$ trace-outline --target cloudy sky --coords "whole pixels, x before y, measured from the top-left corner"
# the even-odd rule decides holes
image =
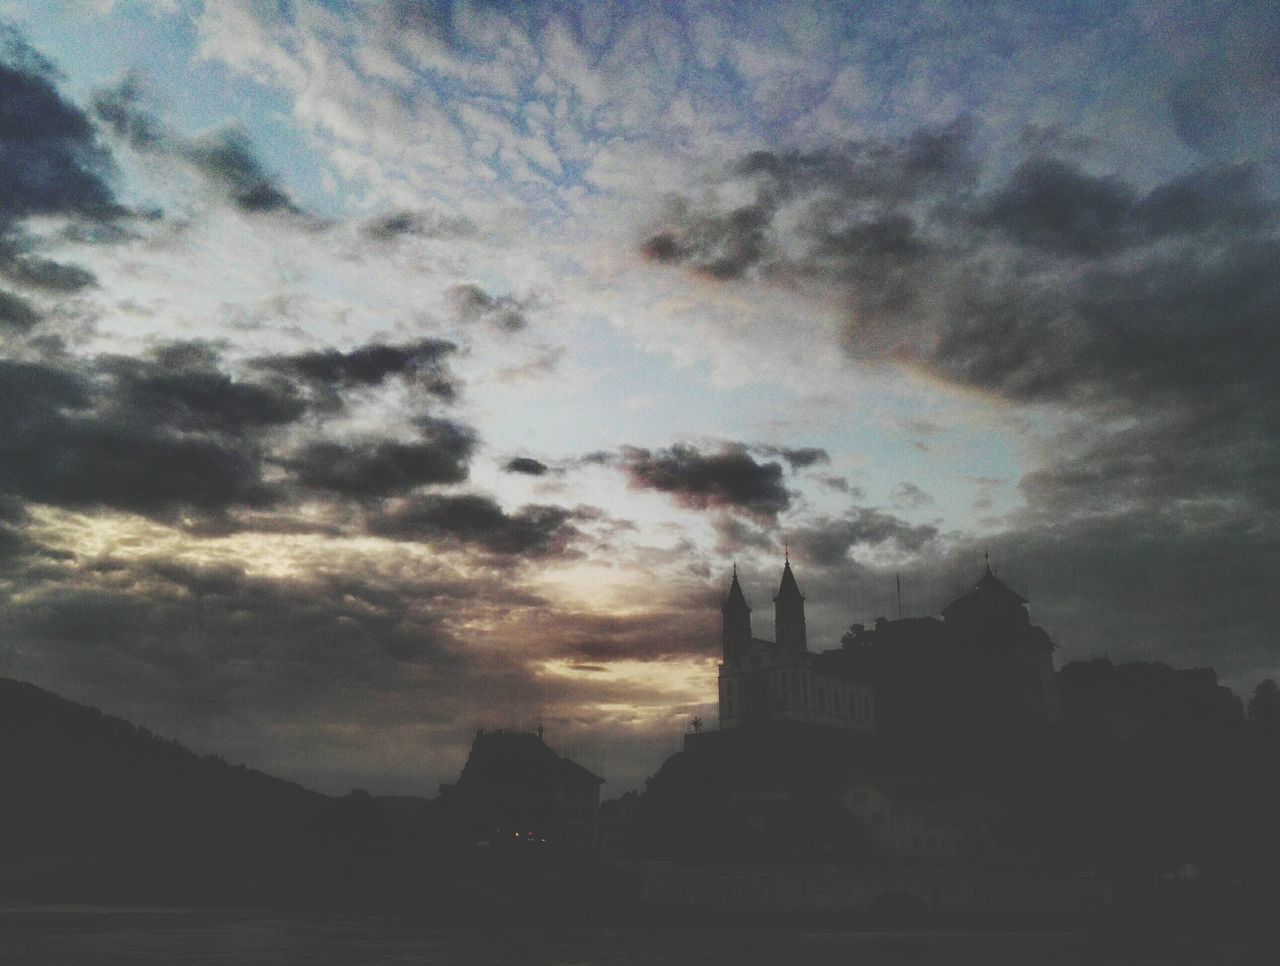
[[[930,614],[980,575],[984,549],[1058,643],[1057,662],[1099,656],[1214,667],[1242,695],[1280,666],[1280,16],[1271,2],[995,3],[636,3],[431,3],[420,0],[0,0],[0,671],[317,789],[429,794],[457,774],[475,727],[545,727],[551,744],[609,778],[606,794],[637,786],[712,705],[720,603],[735,560],[765,637],[785,544],[808,602],[812,646],[833,648],[850,623],[897,613],[894,576],[901,573],[904,614]]]

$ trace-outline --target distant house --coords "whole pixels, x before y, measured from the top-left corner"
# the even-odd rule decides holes
[[[601,803],[599,811],[599,850],[604,856],[615,857],[625,855],[631,846],[633,840],[640,807],[640,795],[634,791],[628,791],[618,798],[608,800]]]
[[[495,845],[543,845],[578,851],[596,851],[599,837],[599,789],[604,780],[566,757],[560,756],[544,743],[540,734],[479,730],[457,783],[441,789],[454,815],[464,815],[476,839]]]

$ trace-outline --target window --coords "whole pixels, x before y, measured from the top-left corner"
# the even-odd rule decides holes
[[[824,688],[819,687],[817,691],[817,704],[820,711],[826,711],[826,693]]]
[[[842,714],[841,696],[839,691],[833,689],[832,695],[833,703],[833,710],[836,715]]]
[[[734,703],[731,697],[726,700],[725,706],[727,717],[732,717],[734,714]]]
[[[868,720],[870,720],[872,716],[872,709],[871,700],[869,697],[864,700],[864,717]]]

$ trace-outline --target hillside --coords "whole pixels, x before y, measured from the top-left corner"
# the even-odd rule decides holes
[[[0,678],[0,854],[0,894],[18,897],[110,901],[257,901],[282,897],[301,902],[347,899],[361,890],[363,880],[395,881],[397,864],[408,862],[408,826],[366,795],[334,799],[212,756],[201,757],[176,742],[22,682]]]

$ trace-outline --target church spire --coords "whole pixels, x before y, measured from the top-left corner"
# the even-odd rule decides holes
[[[781,646],[807,648],[807,638],[804,611],[804,597],[800,592],[790,565],[788,552],[785,557],[783,572],[778,592],[774,597],[775,609],[775,640]]]
[[[752,636],[750,620],[750,610],[738,580],[735,562],[731,584],[727,597],[722,607],[724,656],[727,659],[749,646]]]

